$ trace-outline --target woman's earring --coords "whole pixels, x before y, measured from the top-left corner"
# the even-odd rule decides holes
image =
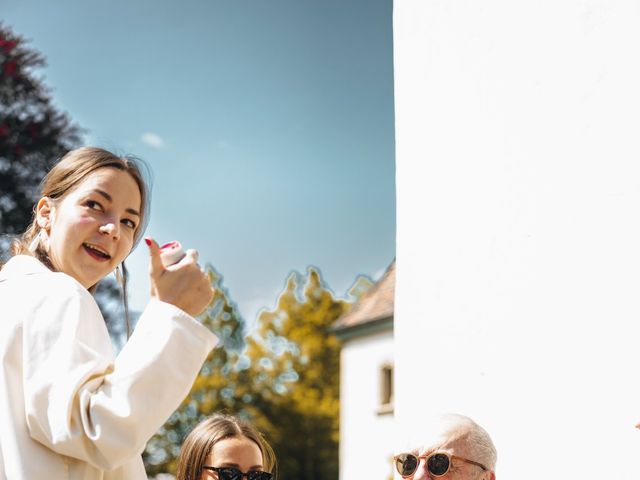
[[[48,236],[44,229],[40,229],[31,242],[28,248],[30,252],[35,253],[39,249],[37,248],[41,248],[46,252],[48,252],[49,243],[48,240]]]
[[[117,284],[120,286],[124,285],[123,284],[123,280],[122,271],[121,265],[118,265],[115,270],[115,275]]]
[[[30,243],[28,247],[28,249],[31,253],[35,253],[37,249],[40,242],[40,237],[41,229],[34,237]]]

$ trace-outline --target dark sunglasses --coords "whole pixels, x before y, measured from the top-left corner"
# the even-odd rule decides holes
[[[206,465],[201,468],[214,471],[218,474],[218,480],[241,480],[245,477],[249,480],[272,480],[273,474],[268,472],[256,470],[252,470],[245,473],[241,472],[239,469],[231,467],[220,467],[206,466]]]
[[[485,466],[480,463],[457,456],[449,454],[445,452],[434,452],[428,455],[419,456],[409,453],[404,453],[394,456],[395,468],[402,477],[410,477],[417,469],[421,459],[425,459],[426,465],[429,472],[432,476],[437,477],[444,476],[449,470],[451,466],[451,460],[456,459],[479,467],[486,471],[488,470]]]

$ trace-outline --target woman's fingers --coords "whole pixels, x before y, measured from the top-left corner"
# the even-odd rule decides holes
[[[146,237],[145,240],[146,244],[148,245],[150,257],[150,273],[152,277],[158,276],[160,274],[164,271],[164,267],[161,258],[160,253],[160,249],[157,243],[151,237]]]
[[[186,256],[192,259],[194,263],[198,263],[197,262],[199,258],[199,254],[197,250],[193,249],[188,249],[186,252]]]
[[[207,275],[200,267],[197,262],[199,256],[197,251],[193,249],[187,250],[184,257],[174,265],[164,267],[162,262],[160,249],[155,241],[148,237],[144,239],[149,247],[151,263],[150,271],[151,281],[151,294],[160,300],[174,305],[193,316],[197,316],[205,310],[213,298],[214,292]]]

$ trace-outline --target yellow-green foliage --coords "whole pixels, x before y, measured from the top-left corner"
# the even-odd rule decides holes
[[[224,348],[215,348],[196,380],[189,396],[149,444],[145,456],[148,474],[153,475],[160,472],[174,472],[180,443],[196,422],[205,416],[221,410],[248,418],[263,432],[276,451],[280,479],[335,480],[338,475],[339,378],[339,342],[329,329],[351,304],[335,298],[329,289],[325,287],[318,271],[310,268],[304,277],[296,273],[290,275],[274,310],[263,312],[258,319],[256,329],[245,339],[246,349],[242,349],[242,320],[221,284],[221,277],[210,267],[209,272],[212,283],[216,288],[216,295],[203,321],[221,337]]]
[[[281,478],[319,479],[332,480],[337,478],[338,468],[339,384],[339,341],[330,329],[336,319],[345,312],[350,304],[334,298],[332,293],[324,286],[318,271],[310,268],[305,279],[294,273],[290,276],[274,310],[261,313],[257,330],[247,341],[246,355],[252,360],[248,371],[258,402],[254,402],[250,414],[256,423],[269,432],[279,459]]]
[[[189,394],[178,409],[150,441],[143,455],[147,472],[150,476],[165,472],[175,473],[180,446],[184,438],[199,420],[217,411],[224,410],[232,411],[235,407],[232,382],[229,381],[229,374],[233,367],[243,346],[243,322],[222,284],[222,277],[209,265],[207,273],[215,290],[215,295],[209,307],[199,320],[219,336],[219,345],[211,353],[205,362]]]

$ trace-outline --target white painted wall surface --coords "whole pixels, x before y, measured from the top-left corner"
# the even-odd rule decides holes
[[[539,0],[534,2],[439,0],[395,0],[394,27],[398,227],[395,333],[397,441],[418,427],[421,412],[458,412],[472,416],[491,433],[498,449],[497,479],[640,478],[640,414],[640,2],[625,0]]]
[[[392,331],[350,340],[345,343],[341,352],[340,454],[340,480],[388,480],[392,474],[390,458],[393,452],[394,433],[393,424],[393,415],[378,415],[380,400],[380,370],[384,364],[393,364],[393,338]]]

